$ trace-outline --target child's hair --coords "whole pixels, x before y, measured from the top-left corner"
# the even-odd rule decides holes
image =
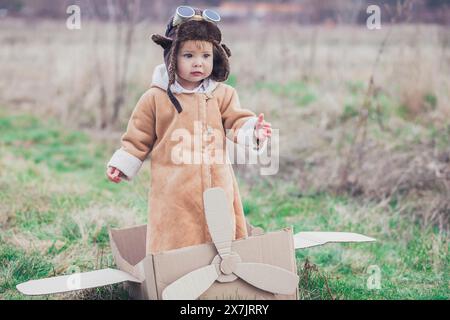
[[[190,41],[194,42],[194,45],[198,48],[196,49],[204,50],[205,48],[205,43],[211,43],[212,46],[212,43],[208,41],[202,40],[186,40],[181,42],[180,47],[181,48],[185,42]]]

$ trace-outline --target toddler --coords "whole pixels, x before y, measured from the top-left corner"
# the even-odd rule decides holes
[[[165,64],[155,67],[151,88],[142,95],[133,112],[121,141],[121,148],[116,151],[107,165],[107,177],[117,184],[123,179],[130,180],[136,175],[144,160],[150,155],[151,171],[151,186],[149,194],[149,216],[147,228],[146,250],[148,254],[204,243],[211,242],[203,207],[203,193],[207,188],[218,187],[224,189],[232,211],[231,216],[234,228],[234,239],[247,237],[247,229],[238,187],[230,161],[210,161],[220,154],[226,154],[226,137],[256,153],[262,152],[272,132],[270,123],[266,122],[262,113],[258,117],[251,111],[241,108],[236,90],[223,82],[228,78],[230,50],[222,42],[222,36],[217,24],[221,17],[212,10],[201,10],[181,5],[170,20],[165,35],[153,35],[152,40],[163,48]]]

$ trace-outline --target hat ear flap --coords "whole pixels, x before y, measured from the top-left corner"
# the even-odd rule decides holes
[[[230,71],[229,63],[228,58],[226,51],[223,46],[219,45],[216,41],[213,42],[214,52],[214,64],[213,71],[211,77],[214,80],[220,82],[226,81],[229,75]]]
[[[161,46],[165,50],[171,47],[172,45],[173,40],[169,38],[157,34],[153,34],[151,37],[152,40],[157,44]]]
[[[226,53],[228,57],[231,57],[231,51],[225,44],[221,44],[222,47]]]

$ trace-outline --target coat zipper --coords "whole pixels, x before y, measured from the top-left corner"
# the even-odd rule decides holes
[[[204,96],[204,102],[203,106],[204,110],[203,116],[204,114],[204,126],[206,133],[206,141],[209,141],[210,135],[210,129],[207,122],[207,105],[208,101],[211,97],[209,94],[205,93]],[[206,160],[207,182],[207,188],[211,188],[212,187],[212,183],[210,157],[208,149],[208,146],[205,142],[205,148]]]

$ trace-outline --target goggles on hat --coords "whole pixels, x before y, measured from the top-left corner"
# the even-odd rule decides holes
[[[179,6],[176,10],[172,23],[173,28],[174,27],[180,24],[185,21],[190,20],[203,20],[215,23],[218,23],[221,19],[220,15],[216,12],[210,9],[203,10],[201,15],[196,14],[196,11],[192,7],[188,6]]]

